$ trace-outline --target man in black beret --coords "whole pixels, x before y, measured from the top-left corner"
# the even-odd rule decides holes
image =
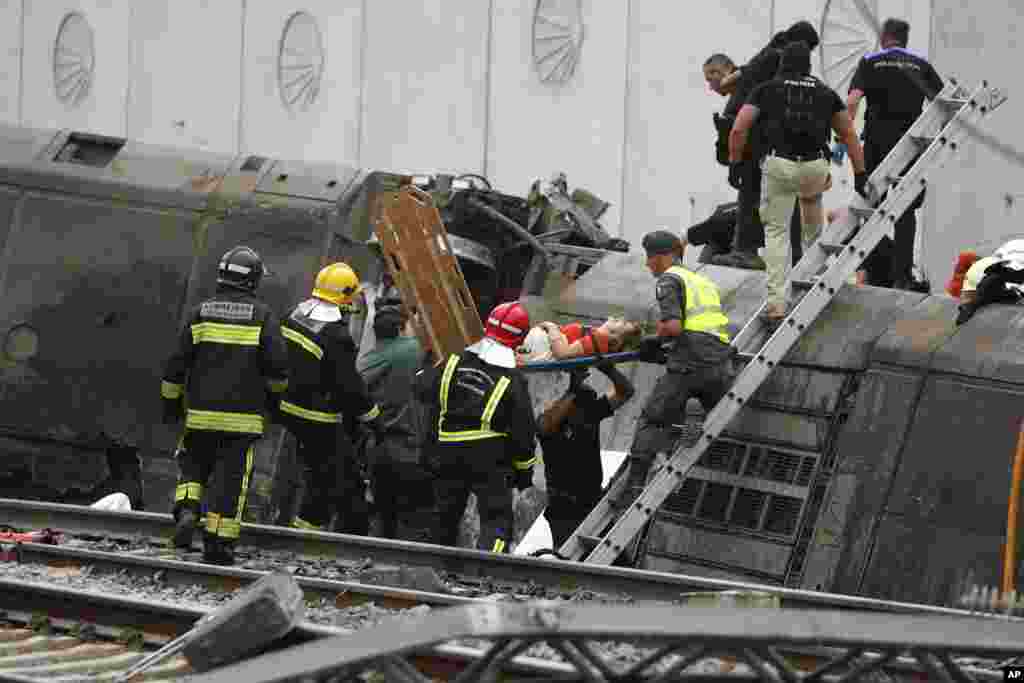
[[[655,335],[644,339],[640,346],[650,362],[664,358],[666,371],[658,380],[643,408],[629,453],[629,484],[632,488],[645,486],[654,455],[671,447],[671,426],[685,422],[685,406],[690,397],[697,397],[708,413],[727,391],[731,378],[729,321],[722,310],[718,287],[709,279],[682,266],[686,243],[670,231],[659,230],[646,234],[642,243],[647,255],[647,266],[657,278],[656,296],[659,313]]]

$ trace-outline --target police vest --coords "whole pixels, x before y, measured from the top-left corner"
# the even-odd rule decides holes
[[[808,152],[823,148],[827,143],[831,126],[831,116],[826,115],[827,110],[821,106],[824,99],[828,94],[826,86],[812,75],[783,77],[777,80],[781,85],[782,118],[773,136],[775,146],[784,148],[807,147]]]
[[[673,265],[665,271],[681,280],[685,286],[684,327],[686,331],[710,334],[717,337],[724,343],[728,344],[731,340],[727,330],[729,321],[722,311],[718,290],[715,284],[707,278],[677,265]]]
[[[440,389],[440,410],[438,420],[438,442],[466,442],[507,436],[507,433],[492,430],[490,424],[501,400],[510,384],[509,378],[503,376],[496,380],[483,370],[475,368],[457,368],[461,359],[458,355],[450,355],[442,375]],[[446,421],[456,423],[456,427],[464,427],[478,419],[479,427],[469,429],[446,429]]]

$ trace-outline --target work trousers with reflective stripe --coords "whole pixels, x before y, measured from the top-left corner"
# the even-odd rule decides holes
[[[514,530],[514,499],[510,484],[512,470],[507,460],[505,438],[497,438],[459,443],[438,443],[432,445],[434,461],[438,464],[434,486],[437,507],[435,543],[456,547],[459,529],[470,491],[476,494],[480,523],[478,549],[495,552],[508,552]]]
[[[308,420],[283,413],[278,416],[281,424],[296,438],[298,461],[304,472],[305,490],[299,514],[303,521],[318,526],[325,526],[330,520],[332,507],[338,511],[337,532],[364,535],[368,534],[368,507],[365,494],[365,485],[356,461],[352,442],[339,423],[328,423]]]
[[[230,541],[238,539],[253,467],[255,435],[199,430],[188,430],[183,441],[183,447],[178,457],[180,477],[175,497],[175,511],[187,505],[198,511],[198,500],[205,500],[207,508],[205,529],[208,533]]]

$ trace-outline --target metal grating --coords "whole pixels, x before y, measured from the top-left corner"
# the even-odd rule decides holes
[[[800,513],[803,503],[801,499],[787,496],[773,495],[770,500],[763,527],[764,531],[776,534],[790,536],[795,533],[798,525]]]
[[[726,523],[729,504],[735,487],[717,483],[707,482],[698,515],[699,518],[709,521],[722,523]]]
[[[737,493],[730,521],[733,525],[750,530],[758,530],[760,526],[762,515],[768,496],[766,492],[741,487]]]

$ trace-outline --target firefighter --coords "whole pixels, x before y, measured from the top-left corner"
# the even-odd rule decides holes
[[[325,267],[317,274],[311,297],[298,304],[283,322],[282,332],[287,344],[291,375],[290,385],[279,405],[281,422],[296,439],[298,446],[297,455],[307,473],[307,485],[300,513],[290,521],[293,527],[307,529],[323,529],[329,520],[332,503],[338,507],[338,532],[364,535],[368,533],[369,515],[364,481],[359,471],[351,436],[343,426],[343,416],[370,428],[380,413],[355,368],[357,349],[349,330],[349,317],[354,297],[361,289],[358,276],[346,263],[336,262]]]
[[[435,495],[437,507],[435,542],[451,546],[456,545],[459,527],[470,491],[476,492],[480,523],[479,549],[495,552],[508,552],[513,535],[514,511],[510,481],[520,492],[532,485],[536,428],[532,407],[525,379],[517,369],[515,349],[523,342],[530,326],[528,313],[519,303],[507,302],[494,307],[486,320],[485,337],[458,355],[451,355],[444,363],[417,373],[417,389],[422,399],[430,408],[429,415],[434,432],[428,442],[429,456],[436,466]]]
[[[201,501],[206,500],[206,509],[203,558],[206,562],[229,565],[234,563],[233,545],[238,540],[253,463],[255,441],[263,434],[265,405],[287,389],[289,376],[286,351],[276,315],[254,295],[265,270],[260,256],[250,247],[238,246],[226,252],[219,263],[216,294],[189,312],[175,351],[167,362],[161,386],[165,424],[172,424],[185,417],[185,433],[179,449],[180,479],[175,491],[174,515],[176,519],[175,546],[190,547],[199,516]],[[213,484],[205,491],[212,474]]]
[[[372,324],[376,339],[376,347],[358,360],[357,367],[373,397],[381,408],[380,427],[368,452],[371,485],[375,511],[379,526],[377,536],[429,542],[433,527],[431,520],[434,508],[432,475],[421,463],[421,442],[426,430],[423,424],[422,406],[415,398],[412,385],[415,375],[423,365],[424,353],[416,337],[401,334],[408,314],[398,301],[386,301],[377,306]],[[400,537],[400,519],[403,523]]]
[[[726,391],[731,379],[730,360],[732,352],[727,327],[729,321],[722,311],[718,287],[710,280],[681,266],[686,243],[670,232],[659,229],[646,235],[642,242],[647,255],[647,266],[657,278],[656,291],[659,318],[656,335],[643,339],[641,349],[650,361],[665,359],[666,372],[659,378],[642,411],[629,453],[629,487],[644,486],[655,454],[670,447],[670,431],[673,425],[684,423],[686,403],[691,396],[697,397],[709,413]]]

